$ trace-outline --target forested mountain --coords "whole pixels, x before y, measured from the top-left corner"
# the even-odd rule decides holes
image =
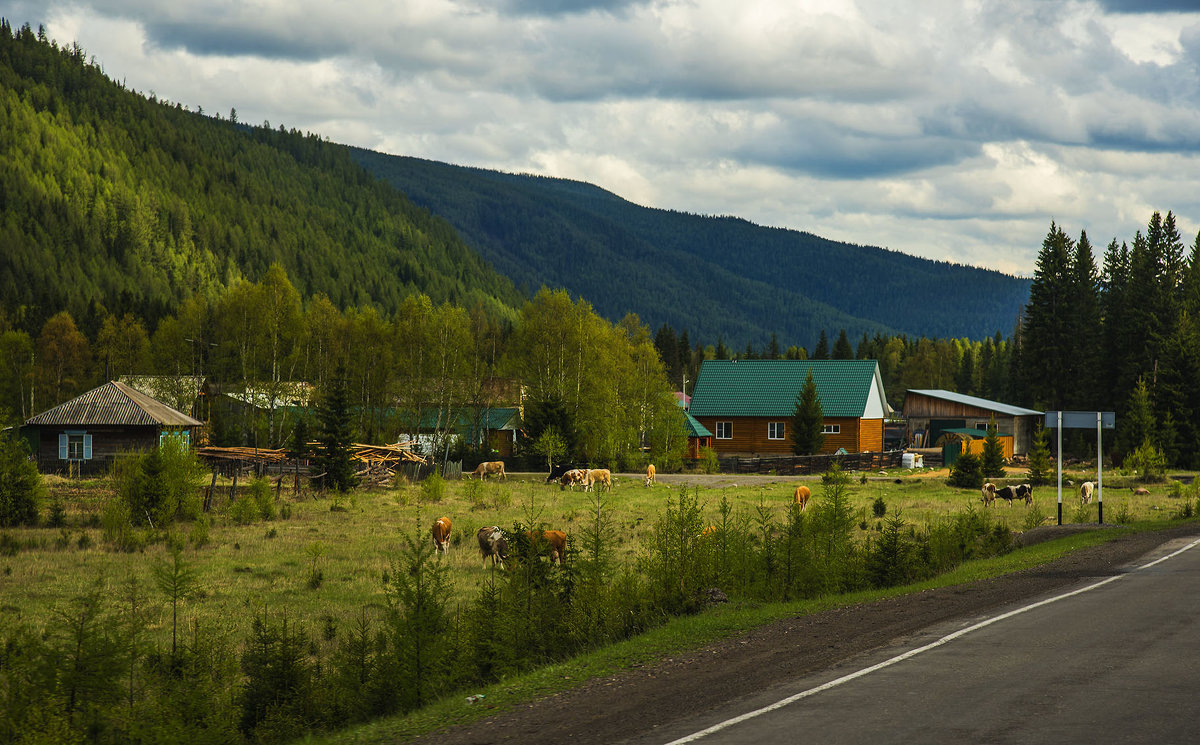
[[[987,270],[926,260],[883,249],[842,243],[797,231],[761,227],[734,217],[711,217],[640,207],[598,187],[568,180],[503,173],[354,149],[354,156],[370,170],[404,191],[413,201],[448,219],[493,265],[519,285],[534,288],[544,283],[589,298],[603,315],[613,317],[632,310],[653,327],[665,323],[711,341],[721,337],[737,350],[746,342],[762,345],[774,331],[787,344],[814,345],[821,330],[847,329],[851,337],[882,332],[927,336],[985,338],[997,332],[1010,333],[1028,296],[1029,281]]]
[[[395,311],[404,297],[419,292],[469,307],[478,303],[508,315],[521,298],[511,283],[488,266],[446,221],[432,216],[366,172],[344,148],[295,131],[238,125],[234,111],[224,120],[189,112],[180,105],[145,97],[109,80],[77,45],[61,48],[26,27],[15,31],[5,22],[0,23],[0,141],[5,165],[0,172],[0,301],[9,311],[29,315],[31,327],[64,308],[80,319],[99,319],[98,305],[113,313],[134,312],[152,325],[191,294],[210,295],[241,277],[259,280],[273,262],[282,265],[303,296],[325,293],[338,307],[372,304],[384,311]]]

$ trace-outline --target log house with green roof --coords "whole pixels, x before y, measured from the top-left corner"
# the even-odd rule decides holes
[[[883,424],[890,412],[878,364],[873,360],[706,360],[702,363],[688,412],[714,434],[712,446],[721,455],[775,455],[792,453],[792,421],[796,400],[811,369],[823,412],[824,443],[822,453],[883,451]]]

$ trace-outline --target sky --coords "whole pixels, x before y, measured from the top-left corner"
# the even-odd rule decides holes
[[[702,214],[735,215],[760,224],[804,230],[824,237],[1030,276],[1052,220],[1074,238],[1086,231],[1099,259],[1110,240],[1131,241],[1155,211],[1172,211],[1189,246],[1200,227],[1200,0],[997,1],[799,0],[253,0],[0,0],[0,12],[13,26],[42,24],[61,45],[77,41],[109,76],[140,92],[249,123],[280,124],[356,146],[459,164],[587,181],[642,205]]]

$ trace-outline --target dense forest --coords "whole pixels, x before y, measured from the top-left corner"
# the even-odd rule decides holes
[[[738,346],[766,344],[772,333],[802,346],[814,345],[821,330],[846,329],[851,336],[886,334],[984,339],[999,331],[1010,335],[1028,295],[1029,281],[992,271],[917,258],[879,248],[835,242],[808,233],[762,227],[734,217],[709,217],[641,207],[592,185],[567,180],[501,173],[355,149],[354,156],[373,172],[397,186],[416,202],[449,220],[484,257],[519,285],[535,288],[545,283],[591,299],[600,313],[612,318],[631,311],[654,327],[663,324]]]
[[[485,306],[492,314],[510,314],[521,299],[512,284],[487,266],[448,223],[411,204],[402,194],[376,180],[349,157],[347,149],[291,129],[239,125],[233,110],[226,120],[187,111],[182,105],[140,96],[107,79],[77,45],[61,48],[27,26],[16,31],[0,20],[0,134],[6,167],[0,171],[0,304],[29,330],[65,308],[93,334],[106,312],[134,313],[152,325],[191,295],[208,296],[242,278],[260,280],[272,263],[280,263],[305,297],[323,293],[339,308],[371,305],[389,313],[397,310],[405,297],[422,291],[436,301]]]
[[[1014,376],[1016,402],[1051,410],[1109,410],[1117,412],[1118,432],[1117,453],[1123,455],[1145,445],[1159,452],[1166,464],[1200,468],[1200,320],[1200,233],[1187,252],[1173,214],[1153,213],[1144,234],[1139,230],[1130,243],[1111,241],[1104,250],[1100,267],[1085,230],[1076,241],[1053,223],[1040,249],[1030,298],[1017,343]]]

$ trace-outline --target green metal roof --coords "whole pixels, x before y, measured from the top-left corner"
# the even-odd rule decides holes
[[[694,416],[790,416],[794,411],[796,398],[804,386],[808,372],[812,371],[824,417],[863,417],[874,386],[882,390],[876,360],[705,360],[702,364],[694,390],[689,412]]]
[[[686,419],[685,428],[689,437],[694,437],[698,438],[705,437],[713,437],[713,433],[709,430],[688,412],[684,412]]]

